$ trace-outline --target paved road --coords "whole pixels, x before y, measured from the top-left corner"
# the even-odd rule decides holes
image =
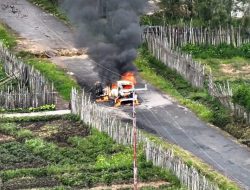
[[[219,129],[211,127],[201,121],[191,112],[187,109],[180,106],[175,103],[167,96],[158,91],[154,87],[150,86],[148,91],[139,95],[143,103],[137,109],[138,123],[139,127],[163,137],[169,141],[179,145],[205,161],[221,172],[237,182],[245,189],[250,189],[250,150],[237,143],[234,139],[223,134]],[[71,48],[73,45],[72,31],[67,27],[51,16],[42,12],[40,9],[32,5],[25,0],[0,0],[0,19],[6,23],[22,37],[25,38],[34,45],[41,46],[45,49],[64,48]],[[67,69],[74,74],[79,83],[88,90],[91,90],[91,86],[99,78],[93,69],[95,64],[85,55],[76,57],[54,57],[52,60],[57,64]],[[14,4],[19,13],[14,13],[7,7],[2,4]],[[131,107],[125,107],[121,110],[125,118],[130,111]]]

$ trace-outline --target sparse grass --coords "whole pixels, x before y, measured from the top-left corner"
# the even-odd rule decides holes
[[[74,87],[78,89],[80,88],[75,80],[72,79],[71,76],[67,75],[65,71],[57,66],[47,59],[37,58],[35,56],[28,52],[19,52],[17,56],[22,58],[28,64],[32,65],[36,69],[40,71],[49,81],[54,83],[55,88],[60,95],[66,100],[69,101],[72,87]]]
[[[28,0],[32,3],[40,7],[47,12],[52,14],[60,19],[66,23],[69,23],[69,21],[65,13],[60,9],[56,3],[54,3],[50,0]]]
[[[16,41],[15,37],[10,33],[11,32],[7,30],[5,26],[0,23],[0,41],[2,41],[5,46],[10,49],[11,49],[17,44]]]
[[[241,57],[232,57],[234,58],[226,59],[211,58],[205,59],[197,58],[196,60],[207,66],[208,71],[211,69],[214,76],[216,80],[225,81],[223,80],[228,80],[233,81],[239,79],[245,80],[249,80],[250,78],[250,70],[247,75],[247,70],[243,67],[250,66],[250,59]],[[224,67],[224,71],[223,69]]]

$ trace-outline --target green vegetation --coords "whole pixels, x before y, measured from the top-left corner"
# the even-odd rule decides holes
[[[202,119],[208,122],[210,122],[222,128],[226,126],[230,121],[230,113],[216,100],[209,96],[206,90],[197,89],[193,88],[190,84],[174,71],[168,68],[162,63],[152,56],[148,51],[145,45],[139,49],[140,55],[136,62],[137,67],[142,70],[141,75],[143,78],[147,80],[155,86],[172,96],[185,106],[189,108],[193,111]]]
[[[35,4],[43,9],[47,12],[52,14],[65,22],[68,23],[68,19],[66,15],[63,12],[58,6],[58,4],[57,0],[29,0],[30,2]]]
[[[9,143],[0,144],[0,169],[3,170],[7,170],[16,169],[22,166],[24,166],[28,168],[31,167],[38,166],[42,166],[46,164],[45,159],[44,161],[41,157],[33,155],[25,146],[18,142],[7,142]]]
[[[235,92],[233,96],[233,102],[238,104],[244,107],[249,113],[250,111],[250,87],[247,85],[241,85]]]
[[[79,89],[79,87],[76,81],[72,79],[69,75],[66,74],[64,70],[60,68],[47,59],[37,58],[32,54],[28,52],[22,52],[24,51],[17,53],[17,56],[22,58],[28,64],[32,65],[36,69],[40,71],[48,80],[54,84],[55,88],[60,95],[66,100],[70,100],[70,96],[72,87]]]
[[[14,36],[10,34],[10,33],[0,22],[0,42],[1,40],[6,47],[11,49],[12,48],[16,45],[16,40]],[[1,66],[0,68],[1,70]]]
[[[211,68],[212,72],[212,73],[216,80],[221,81],[229,80],[237,85],[242,84],[243,81],[247,82],[250,78],[250,73],[248,72],[248,68],[250,65],[250,59],[248,59],[240,57],[235,57],[228,59],[210,58],[204,59],[198,58],[194,59],[205,65],[206,65],[208,73],[209,72]]]
[[[17,141],[0,144],[0,161],[2,169],[0,174],[4,187],[12,186],[12,189],[35,187],[43,187],[58,186],[62,188],[91,187],[105,184],[107,185],[125,183],[131,183],[133,176],[133,154],[132,147],[127,147],[117,144],[105,134],[94,130],[89,131],[89,129],[79,122],[66,120],[54,120],[56,121],[33,123],[19,123],[19,125],[12,123],[0,123],[0,133],[13,136]],[[143,182],[163,180],[170,183],[163,189],[181,189],[180,183],[177,178],[172,175],[171,172],[153,166],[151,162],[147,162],[141,146],[140,146],[138,156],[139,179]],[[46,182],[41,185],[41,181],[46,178]],[[22,179],[22,184],[17,183]]]
[[[37,107],[36,108],[32,107],[25,109],[21,108],[11,109],[5,110],[4,108],[0,108],[0,113],[6,113],[4,112],[10,113],[8,112],[23,113],[36,112],[47,111],[51,111],[56,109],[56,106],[53,104],[49,105],[45,105]]]
[[[235,57],[239,57],[250,58],[250,44],[244,44],[240,47],[234,47],[233,45],[221,44],[217,46],[213,45],[199,45],[187,44],[180,49],[183,51],[191,54],[195,57],[193,58],[199,58],[206,59],[210,58],[229,59]]]
[[[225,1],[209,0],[192,1],[188,0],[176,1],[164,0],[160,0],[159,4],[161,11],[150,16],[144,16],[147,17],[143,19],[143,23],[147,24],[151,23],[164,25],[165,24],[171,24],[180,25],[184,23],[190,23],[194,26],[203,26],[218,27],[219,25],[223,26],[232,25],[236,26],[241,25],[243,30],[247,30],[250,24],[250,16],[249,12],[250,6],[247,0],[234,0],[236,1],[228,0]],[[244,13],[243,18],[234,18],[231,13],[233,12],[242,11],[242,4],[245,9]]]

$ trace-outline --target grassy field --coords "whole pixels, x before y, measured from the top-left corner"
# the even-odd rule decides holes
[[[90,129],[79,122],[74,120],[69,120],[62,119],[56,120],[35,122],[13,123],[0,123],[0,169],[1,167],[0,177],[3,182],[3,189],[19,189],[42,188],[55,189],[55,187],[60,187],[60,189],[87,188],[98,186],[117,184],[132,184],[133,174],[133,169],[132,165],[133,153],[132,148],[116,144],[106,135]],[[140,147],[138,159],[139,176],[140,182],[166,182],[159,187],[148,187],[144,189],[185,189],[180,186],[179,180],[169,172],[153,166],[151,162],[147,162],[141,148]]]

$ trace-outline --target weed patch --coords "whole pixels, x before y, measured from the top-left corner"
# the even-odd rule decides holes
[[[10,49],[11,49],[17,44],[16,41],[15,37],[12,35],[10,33],[1,23],[0,25],[0,41],[2,41],[5,46]]]

